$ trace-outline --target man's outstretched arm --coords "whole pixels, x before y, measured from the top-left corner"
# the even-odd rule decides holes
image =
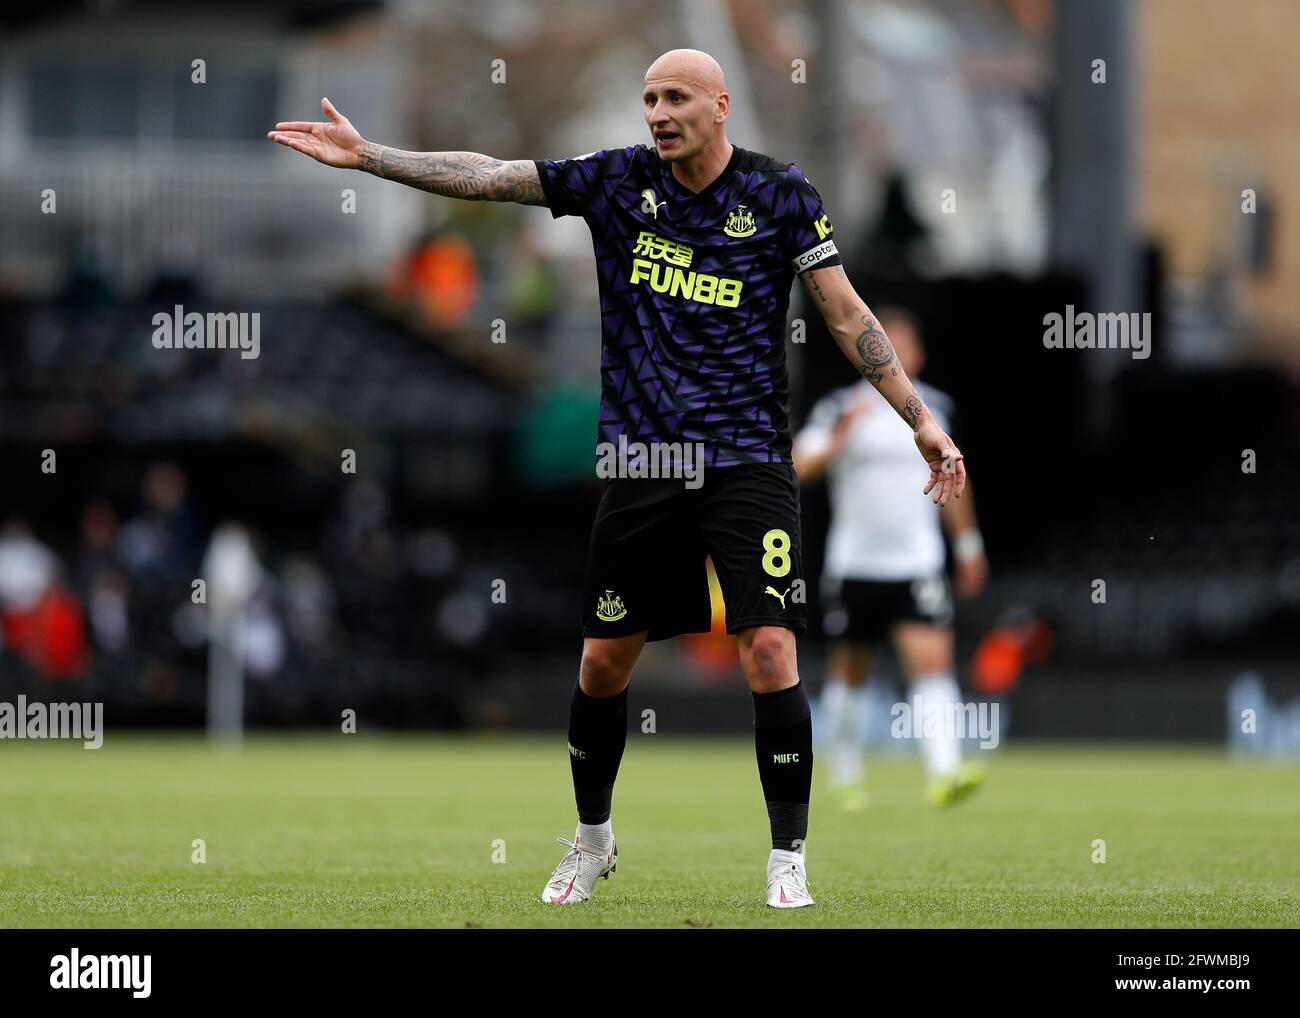
[[[358,168],[385,179],[394,180],[435,194],[468,200],[506,201],[539,206],[547,204],[533,160],[505,161],[471,152],[409,152],[365,141],[360,154]]]
[[[364,171],[439,195],[467,200],[506,201],[538,206],[546,206],[546,198],[533,160],[504,161],[473,152],[410,152],[366,141],[326,98],[320,103],[329,122],[280,122],[268,135],[269,139],[310,156],[325,165]]]
[[[939,505],[946,505],[950,497],[960,498],[965,486],[966,474],[962,455],[948,435],[939,426],[908,378],[883,328],[853,288],[842,266],[809,269],[800,275],[813,303],[821,313],[837,343],[858,372],[871,382],[912,429],[917,447],[931,469],[931,480],[924,490]]]

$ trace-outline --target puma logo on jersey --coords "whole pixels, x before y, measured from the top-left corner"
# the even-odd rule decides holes
[[[765,592],[775,597],[780,601],[783,610],[786,608],[785,597],[792,588],[788,588],[783,592],[779,592],[770,585],[766,587]]]
[[[655,202],[655,192],[651,189],[647,189],[642,192],[643,203],[642,205],[643,211],[650,212],[657,221],[657,208],[667,203],[667,200],[659,202]]]

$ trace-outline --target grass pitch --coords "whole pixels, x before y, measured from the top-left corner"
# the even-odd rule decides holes
[[[553,838],[573,835],[573,809],[563,736],[252,736],[241,752],[214,751],[198,737],[108,734],[100,750],[54,742],[0,742],[0,924],[7,927],[262,926],[811,927],[894,926],[1300,926],[1300,767],[1231,763],[1220,749],[1011,748],[989,757],[990,781],[972,800],[942,813],[923,805],[919,763],[899,760],[871,762],[872,807],[859,815],[838,812],[818,773],[807,853],[816,908],[781,913],[763,908],[766,820],[749,740],[689,740],[631,733],[615,798],[619,869],[584,906],[547,908],[537,896],[564,850]],[[192,863],[194,839],[204,839],[206,863]],[[1105,840],[1106,862],[1093,862],[1095,839]]]

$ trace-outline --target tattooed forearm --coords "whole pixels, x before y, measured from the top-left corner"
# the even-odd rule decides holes
[[[872,316],[868,314],[862,316],[861,322],[865,329],[856,338],[855,347],[862,362],[859,368],[864,377],[876,385],[885,378],[885,369],[891,369],[890,374],[897,374],[896,354],[886,335]]]
[[[810,294],[815,293],[826,303],[818,306],[837,344],[857,371],[877,389],[914,432],[930,423],[931,415],[912,385],[892,344],[878,320],[849,284],[842,266],[806,270],[800,275]]]
[[[358,157],[358,168],[382,178],[396,181],[442,196],[471,200],[508,201],[532,205],[545,205],[546,201],[534,163],[530,160],[504,161],[476,153],[464,152],[409,152],[366,141]]]
[[[925,405],[914,389],[911,394],[907,397],[900,411],[901,415],[911,428],[915,431],[919,424],[922,417],[926,412]]]
[[[396,181],[443,196],[481,201],[489,173],[498,161],[479,154],[464,152],[410,152],[368,142],[363,145],[359,158],[360,168],[382,178]]]

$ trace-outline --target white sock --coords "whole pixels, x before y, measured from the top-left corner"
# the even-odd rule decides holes
[[[578,822],[577,835],[581,849],[592,854],[607,854],[612,850],[614,842],[612,827],[612,820],[607,820],[601,824],[591,825]]]
[[[912,692],[921,697],[922,736],[921,747],[926,771],[930,777],[948,776],[958,769],[961,762],[961,748],[958,734],[953,727],[954,709],[951,705],[960,703],[960,691],[954,677],[943,673],[932,673],[919,676],[912,683]]]
[[[832,784],[837,787],[856,784],[864,781],[863,753],[862,744],[863,738],[861,717],[865,698],[865,686],[851,687],[841,676],[831,675],[827,680],[822,693],[821,706],[827,733],[827,750]]]

